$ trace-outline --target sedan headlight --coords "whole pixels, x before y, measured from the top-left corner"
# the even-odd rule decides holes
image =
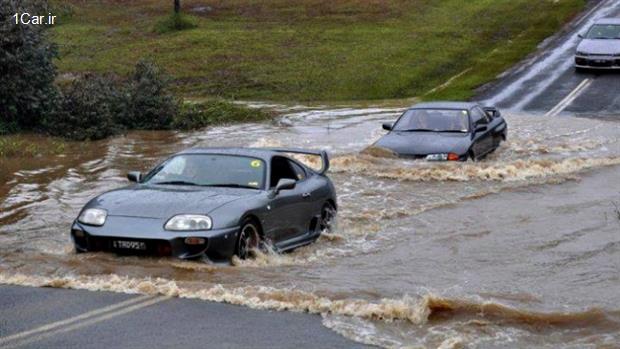
[[[79,216],[77,220],[81,223],[89,225],[97,226],[101,226],[105,223],[107,216],[107,212],[102,209],[96,209],[93,208],[84,210]]]
[[[458,161],[460,157],[459,156],[458,154],[454,153],[440,153],[436,154],[430,154],[426,156],[426,160],[429,161]]]
[[[212,225],[212,221],[210,217],[202,215],[177,215],[168,220],[164,228],[171,231],[188,231],[207,230],[211,229]]]

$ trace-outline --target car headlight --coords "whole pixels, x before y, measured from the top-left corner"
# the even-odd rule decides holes
[[[211,229],[212,225],[212,221],[210,217],[202,215],[177,215],[168,220],[164,227],[166,230],[177,231],[188,231],[207,230]]]
[[[458,154],[454,153],[440,153],[436,154],[430,154],[426,156],[426,160],[429,161],[458,161],[460,157],[459,156]]]
[[[79,216],[77,220],[81,223],[89,225],[97,226],[101,226],[105,223],[107,216],[107,212],[102,209],[98,209],[93,208],[84,210]]]

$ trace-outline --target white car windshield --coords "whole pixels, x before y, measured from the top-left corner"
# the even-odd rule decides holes
[[[620,25],[614,25],[594,24],[588,32],[586,36],[587,39],[620,39]]]
[[[469,118],[467,110],[445,109],[413,109],[406,111],[393,128],[394,131],[424,131],[447,132],[468,132],[469,128]]]

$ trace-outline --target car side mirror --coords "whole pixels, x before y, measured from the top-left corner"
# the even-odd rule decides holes
[[[389,131],[391,131],[393,127],[393,124],[391,123],[383,123],[382,126],[383,129]]]
[[[277,195],[280,191],[285,190],[290,190],[295,188],[296,186],[296,181],[292,179],[284,178],[283,178],[278,181],[273,193]]]
[[[487,131],[488,127],[485,125],[477,125],[475,129],[475,133],[483,132]]]
[[[141,181],[142,177],[142,176],[141,172],[137,171],[132,171],[127,174],[127,177],[129,181],[138,183]]]
[[[497,108],[493,107],[484,107],[483,109],[484,111],[489,117],[494,118],[499,117],[501,114]]]

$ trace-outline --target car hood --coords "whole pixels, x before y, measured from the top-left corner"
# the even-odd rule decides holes
[[[452,152],[461,155],[466,153],[469,148],[471,141],[469,134],[449,133],[421,132],[391,132],[379,140],[375,145],[381,147],[389,149],[401,155],[423,155],[439,153],[447,153]]]
[[[122,216],[152,218],[169,218],[178,214],[206,214],[223,205],[239,199],[257,195],[259,191],[250,189],[224,188],[197,188],[177,186],[158,186],[137,185],[123,188],[104,193],[92,200],[87,207],[105,208],[109,216]]]
[[[583,52],[589,54],[609,54],[611,55],[616,54],[620,54],[620,40],[608,39],[602,40],[604,39],[583,39],[577,48],[577,51]]]

